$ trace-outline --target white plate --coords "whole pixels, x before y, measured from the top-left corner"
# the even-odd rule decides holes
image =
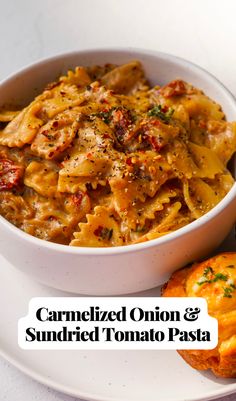
[[[68,294],[48,288],[33,281],[15,269],[0,256],[0,299],[1,303],[0,314],[1,329],[0,334],[0,353],[9,361],[30,376],[42,383],[62,392],[88,400],[115,401],[188,401],[207,400],[222,396],[236,391],[236,380],[225,380],[217,379],[208,372],[201,373],[190,368],[178,355],[175,351],[84,351],[24,351],[19,348],[17,342],[17,320],[27,313],[29,299],[34,296],[67,296]],[[236,250],[235,236],[232,232],[230,237],[221,248],[225,250]],[[159,295],[159,290],[155,289],[139,294],[143,296]]]

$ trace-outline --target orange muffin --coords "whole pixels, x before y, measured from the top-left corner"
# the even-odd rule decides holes
[[[182,358],[194,368],[200,370],[204,370],[211,369],[215,375],[228,378],[236,378],[236,253],[223,253],[200,263],[196,263],[191,266],[175,272],[164,286],[162,290],[162,296],[167,297],[204,297],[207,301],[209,314],[218,319],[219,327],[219,337],[218,346],[212,350],[182,350],[178,351]]]

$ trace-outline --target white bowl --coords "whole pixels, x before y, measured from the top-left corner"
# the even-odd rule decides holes
[[[0,250],[3,256],[10,261],[13,265],[41,282],[53,287],[75,293],[97,295],[110,295],[130,293],[145,290],[161,284],[168,278],[171,273],[180,267],[192,261],[206,256],[221,243],[232,227],[236,219],[236,183],[227,195],[214,209],[205,215],[188,225],[166,236],[148,242],[121,247],[109,248],[99,248],[71,247],[52,243],[38,239],[23,232],[0,216]],[[89,65],[109,63],[121,64],[133,59],[141,60],[148,78],[152,84],[164,84],[178,76],[204,90],[206,94],[221,104],[228,120],[236,119],[236,104],[235,100],[228,90],[215,78],[207,72],[191,63],[176,57],[154,51],[116,49],[83,51],[60,55],[34,64],[24,69],[2,82],[0,86],[0,94],[1,104],[7,103],[26,104],[49,82],[76,65]]]

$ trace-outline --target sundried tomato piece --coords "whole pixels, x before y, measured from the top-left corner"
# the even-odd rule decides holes
[[[160,142],[157,137],[148,135],[146,137],[147,140],[155,151],[158,152],[162,149],[164,145],[163,146],[163,142]]]
[[[119,142],[124,142],[131,126],[133,121],[133,119],[130,111],[125,109],[117,109],[112,112],[112,122],[114,126],[115,134]]]
[[[104,228],[105,227],[103,227],[99,225],[94,231],[94,235],[98,236],[99,237],[100,237]]]
[[[187,85],[184,81],[180,80],[177,79],[172,81],[163,87],[161,88],[159,92],[166,98],[167,98],[175,96],[180,96],[187,93],[188,90]]]
[[[129,166],[132,166],[132,158],[130,157],[129,156],[126,160],[126,164]]]
[[[122,127],[127,129],[128,127],[132,122],[132,116],[130,110],[122,109],[117,109],[113,111],[112,115],[114,124],[116,125],[116,124]]]
[[[4,159],[0,159],[0,190],[8,190],[18,186],[20,184],[21,178],[23,174],[23,167],[15,164],[12,160],[6,158]]]

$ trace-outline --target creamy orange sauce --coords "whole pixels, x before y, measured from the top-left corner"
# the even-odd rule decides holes
[[[78,67],[50,85],[26,107],[18,112],[6,110],[0,110],[0,214],[24,231],[41,239],[76,246],[100,247],[125,245],[157,238],[190,223],[210,210],[227,194],[234,181],[226,165],[236,149],[236,123],[227,123],[220,106],[206,96],[202,91],[179,79],[173,81],[163,87],[157,86],[150,88],[141,65],[137,60],[121,66],[107,65],[103,67]]]

